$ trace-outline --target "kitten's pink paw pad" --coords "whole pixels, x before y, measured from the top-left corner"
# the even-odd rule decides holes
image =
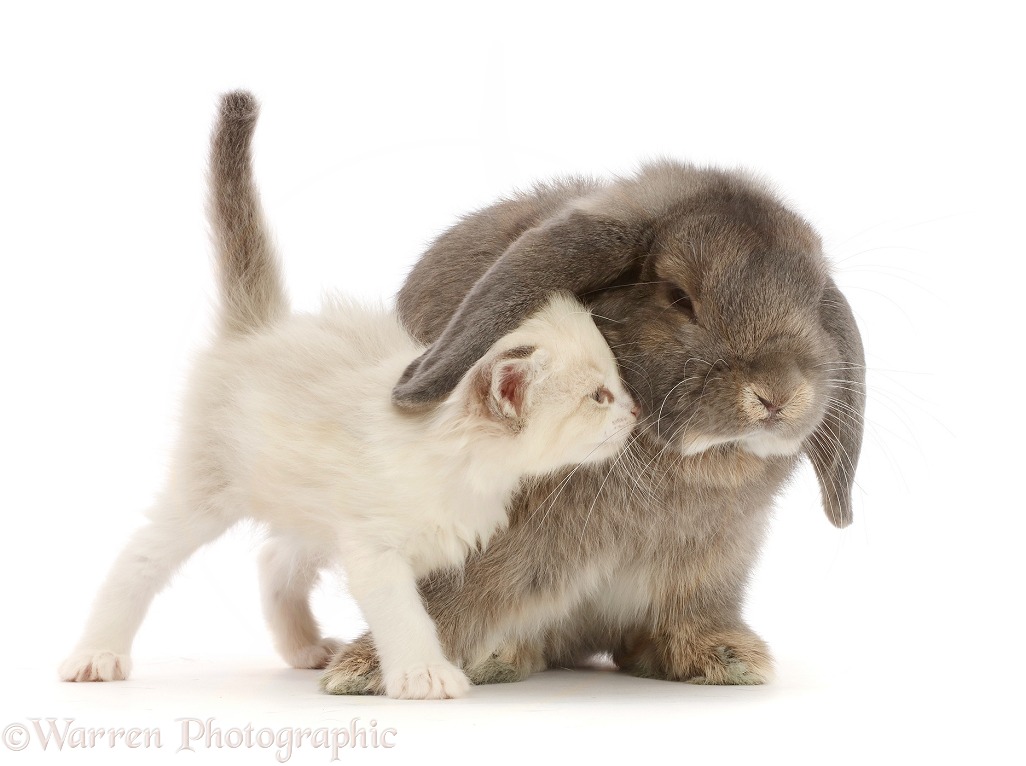
[[[323,638],[318,643],[306,646],[291,652],[286,658],[291,667],[303,669],[322,669],[326,667],[334,655],[345,643],[333,638]]]
[[[125,680],[131,672],[131,661],[128,655],[123,655],[107,651],[77,654],[66,659],[59,668],[59,675],[61,680],[73,682],[112,681]]]
[[[471,685],[465,674],[453,665],[446,663],[414,666],[389,676],[385,683],[388,696],[403,699],[446,699],[464,696],[469,690]]]

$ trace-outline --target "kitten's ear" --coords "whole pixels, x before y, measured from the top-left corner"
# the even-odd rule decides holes
[[[518,431],[528,406],[530,387],[538,378],[544,363],[544,353],[531,346],[520,346],[483,359],[479,364],[477,383],[474,387],[475,395],[484,413],[491,419],[503,422]]]

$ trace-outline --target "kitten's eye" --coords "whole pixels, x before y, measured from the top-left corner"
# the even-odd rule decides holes
[[[668,291],[668,295],[671,307],[685,314],[691,319],[695,318],[694,306],[690,297],[683,289],[675,285],[671,285]]]
[[[592,393],[592,399],[601,404],[609,404],[614,401],[614,397],[611,391],[604,386],[601,386]]]

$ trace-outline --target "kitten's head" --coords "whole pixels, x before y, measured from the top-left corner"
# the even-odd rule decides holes
[[[497,341],[470,370],[452,396],[462,400],[464,408],[489,434],[510,441],[522,473],[543,474],[567,465],[600,461],[618,454],[636,422],[638,408],[622,384],[613,353],[595,325],[588,309],[569,294],[556,293],[516,330]]]

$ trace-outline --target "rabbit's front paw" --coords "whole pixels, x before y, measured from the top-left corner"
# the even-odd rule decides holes
[[[373,644],[367,634],[355,641],[342,647],[331,660],[320,680],[321,689],[330,694],[341,695],[381,695],[386,692],[378,658]]]
[[[733,629],[697,634],[689,633],[632,636],[614,655],[614,661],[623,670],[637,676],[708,685],[758,685],[770,681],[773,676],[773,662],[767,646],[758,636],[750,631]]]
[[[472,683],[476,685],[517,682],[524,680],[534,673],[545,669],[546,665],[541,649],[535,645],[521,643],[504,645],[484,660],[467,669],[467,675]]]
[[[708,685],[758,685],[768,682],[772,677],[772,660],[764,651],[759,657],[749,649],[741,649],[731,646],[720,645],[709,649],[703,658],[704,673],[685,679],[688,683]]]

